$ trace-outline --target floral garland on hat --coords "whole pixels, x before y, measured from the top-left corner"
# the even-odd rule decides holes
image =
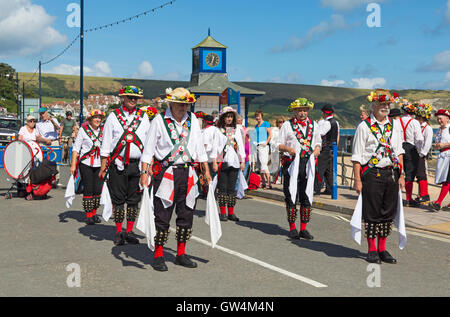
[[[186,94],[180,96],[176,96],[171,93],[173,92],[172,88],[167,88],[166,91],[166,99],[170,100],[168,101],[179,102],[188,103],[192,103],[196,102],[195,95],[187,91]]]
[[[432,116],[431,115],[433,109],[431,105],[430,104],[420,103],[415,103],[414,105],[416,109],[416,114],[420,117],[428,119]]]
[[[289,113],[290,112],[294,110],[293,109],[297,108],[306,107],[313,110],[314,104],[313,102],[308,100],[305,98],[298,98],[292,102],[288,108]]]
[[[386,102],[399,103],[401,99],[399,96],[399,94],[394,92],[392,95],[393,96],[390,96],[386,94],[379,94],[374,91],[370,91],[372,92],[365,98],[370,102],[377,102],[375,101],[382,102]]]
[[[124,87],[119,91],[119,96],[125,96],[129,95],[134,96],[138,96],[143,97],[143,91],[141,88],[134,86],[129,85]]]
[[[198,118],[204,118],[207,114],[205,112],[201,111],[197,111],[196,113],[195,111],[195,116]]]

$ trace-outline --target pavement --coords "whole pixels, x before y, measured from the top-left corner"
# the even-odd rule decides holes
[[[418,207],[406,207],[405,193],[403,192],[404,211],[405,217],[405,223],[407,227],[424,230],[436,233],[450,235],[450,212],[441,210],[436,212],[429,205],[422,205]],[[352,215],[357,202],[358,196],[355,190],[351,189],[347,186],[338,186],[338,192],[337,199],[332,199],[330,195],[314,195],[313,207],[325,210],[348,215]],[[248,191],[248,195],[284,202],[284,196],[282,190],[282,185],[272,185],[272,189],[261,189]],[[432,201],[436,200],[439,195],[440,187],[434,186],[429,186],[429,194]],[[447,206],[450,202],[450,195],[447,195],[443,202],[442,206]],[[415,184],[415,189],[417,188],[417,184]]]

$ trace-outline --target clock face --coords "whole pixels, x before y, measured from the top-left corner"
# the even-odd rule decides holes
[[[212,53],[207,54],[206,59],[205,58],[206,64],[210,67],[215,67],[219,64],[220,60],[220,58],[216,53],[210,52]]]

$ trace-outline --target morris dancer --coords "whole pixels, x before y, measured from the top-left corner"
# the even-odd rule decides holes
[[[310,219],[312,200],[311,202],[305,190],[310,181],[313,187],[314,180],[314,176],[307,178],[307,165],[312,154],[316,158],[319,156],[321,148],[321,138],[319,129],[317,124],[312,120],[308,116],[309,111],[313,109],[314,103],[304,98],[298,98],[289,105],[288,111],[294,111],[294,116],[289,120],[284,122],[281,128],[278,141],[280,153],[283,153],[282,159],[283,189],[289,226],[289,238],[294,239],[304,238],[311,241],[314,237],[305,229]],[[289,174],[290,167],[296,155],[300,156],[298,176]],[[290,179],[297,176],[297,193],[296,197],[291,197],[290,188]],[[300,204],[300,234],[295,225],[298,210],[296,206],[298,200]]]
[[[412,117],[415,115],[415,107],[405,99],[402,108],[404,114],[399,120],[403,134],[404,163],[405,179],[405,185],[407,205],[413,207],[419,205],[416,201],[412,199],[413,183],[415,178],[416,178],[419,161],[419,155],[418,150],[422,148],[424,139],[421,129],[420,123]]]
[[[371,115],[359,125],[355,133],[353,144],[353,152],[351,160],[354,167],[355,183],[354,187],[358,194],[362,193],[362,219],[365,224],[365,232],[368,243],[368,251],[367,262],[378,263],[382,261],[389,263],[396,263],[395,259],[386,251],[386,241],[391,232],[392,223],[397,213],[397,207],[399,196],[399,187],[404,188],[404,176],[400,175],[403,163],[402,135],[400,130],[396,128],[393,119],[388,118],[390,104],[395,100],[389,91],[378,88],[367,97],[372,109]],[[378,250],[375,240],[378,236]]]
[[[217,146],[218,139],[218,135],[219,130],[217,128],[214,123],[214,118],[210,115],[206,115],[201,119],[203,119],[203,123],[202,138],[206,153],[208,157],[208,164],[211,177],[214,178],[218,170],[217,157],[218,153],[217,152],[218,144]],[[202,190],[204,195],[206,196],[207,190],[207,185],[205,181],[202,187]],[[204,171],[201,172],[204,174]]]
[[[432,145],[433,131],[432,127],[427,123],[431,116],[432,109],[431,105],[422,103],[423,104],[415,104],[416,112],[416,118],[419,122],[421,126],[421,129],[424,139],[422,146],[419,150],[419,162],[416,176],[419,186],[419,196],[415,200],[418,204],[422,204],[429,203],[430,199],[428,191],[427,170],[426,161],[430,150]]]
[[[245,168],[245,150],[242,138],[242,132],[236,126],[236,118],[237,111],[228,106],[223,108],[220,115],[217,126],[219,130],[218,137],[218,149],[219,153],[217,160],[219,165],[218,169],[217,192],[217,198],[220,210],[220,220],[225,221],[229,220],[234,221],[240,221],[234,211],[237,199],[237,193],[236,186],[239,174],[239,168],[242,172]],[[228,208],[228,217],[227,215]]]
[[[105,116],[104,112],[96,109],[90,112],[86,123],[82,125],[73,145],[72,156],[72,162],[70,172],[75,178],[78,166],[83,182],[83,208],[86,213],[86,224],[91,225],[102,222],[96,213],[100,205],[100,198],[102,187],[102,182],[99,177],[99,173],[101,164],[100,155],[100,151],[103,135],[103,128],[101,124]]]
[[[139,241],[132,232],[135,220],[138,215],[138,205],[141,199],[142,193],[139,188],[139,181],[140,177],[139,162],[150,125],[149,119],[145,112],[136,108],[137,100],[143,97],[143,90],[134,86],[127,86],[120,90],[119,96],[122,97],[123,104],[109,115],[105,123],[103,133],[103,141],[100,152],[101,158],[101,170],[99,175],[102,180],[108,171],[109,177],[107,183],[110,194],[113,207],[113,211],[114,221],[116,225],[116,233],[114,241],[114,245],[122,245],[126,242],[137,245]],[[125,204],[127,204],[126,214],[127,224],[126,234],[122,232],[122,223],[125,217]]]
[[[163,254],[163,247],[168,238],[170,221],[174,208],[177,215],[176,226],[177,254],[175,264],[194,269],[198,265],[185,254],[185,246],[191,235],[197,193],[196,188],[196,176],[193,166],[193,162],[200,162],[203,166],[207,183],[211,181],[207,162],[208,158],[202,143],[201,131],[198,120],[194,114],[188,111],[192,103],[196,101],[194,96],[186,88],[177,88],[173,91],[169,87],[166,91],[166,101],[171,106],[153,120],[141,159],[142,174],[140,182],[143,188],[149,184],[149,175],[153,177],[154,209],[156,233],[153,268],[158,271],[168,271]]]
[[[450,189],[450,119],[450,110],[440,109],[435,115],[440,126],[439,130],[437,132],[435,140],[434,149],[439,150],[440,153],[437,160],[436,166],[435,183],[438,184],[442,184],[441,192],[437,200],[431,204],[432,208],[437,211],[441,209],[441,206],[443,201]],[[449,210],[450,204],[444,209]]]

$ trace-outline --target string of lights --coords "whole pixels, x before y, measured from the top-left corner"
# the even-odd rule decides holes
[[[159,6],[158,6],[151,9],[135,15],[127,18],[116,21],[117,22],[110,23],[100,26],[84,30],[84,33],[97,31],[100,30],[112,27],[113,26],[128,22],[138,18],[142,16],[146,16],[148,14],[153,13],[157,10],[162,9],[167,6],[172,5],[177,0],[172,0]],[[80,37],[80,35],[78,35],[78,36],[74,38],[68,46],[64,48],[64,50],[59,53],[59,54],[52,58],[47,61],[41,63],[41,65],[49,64],[67,52]]]

